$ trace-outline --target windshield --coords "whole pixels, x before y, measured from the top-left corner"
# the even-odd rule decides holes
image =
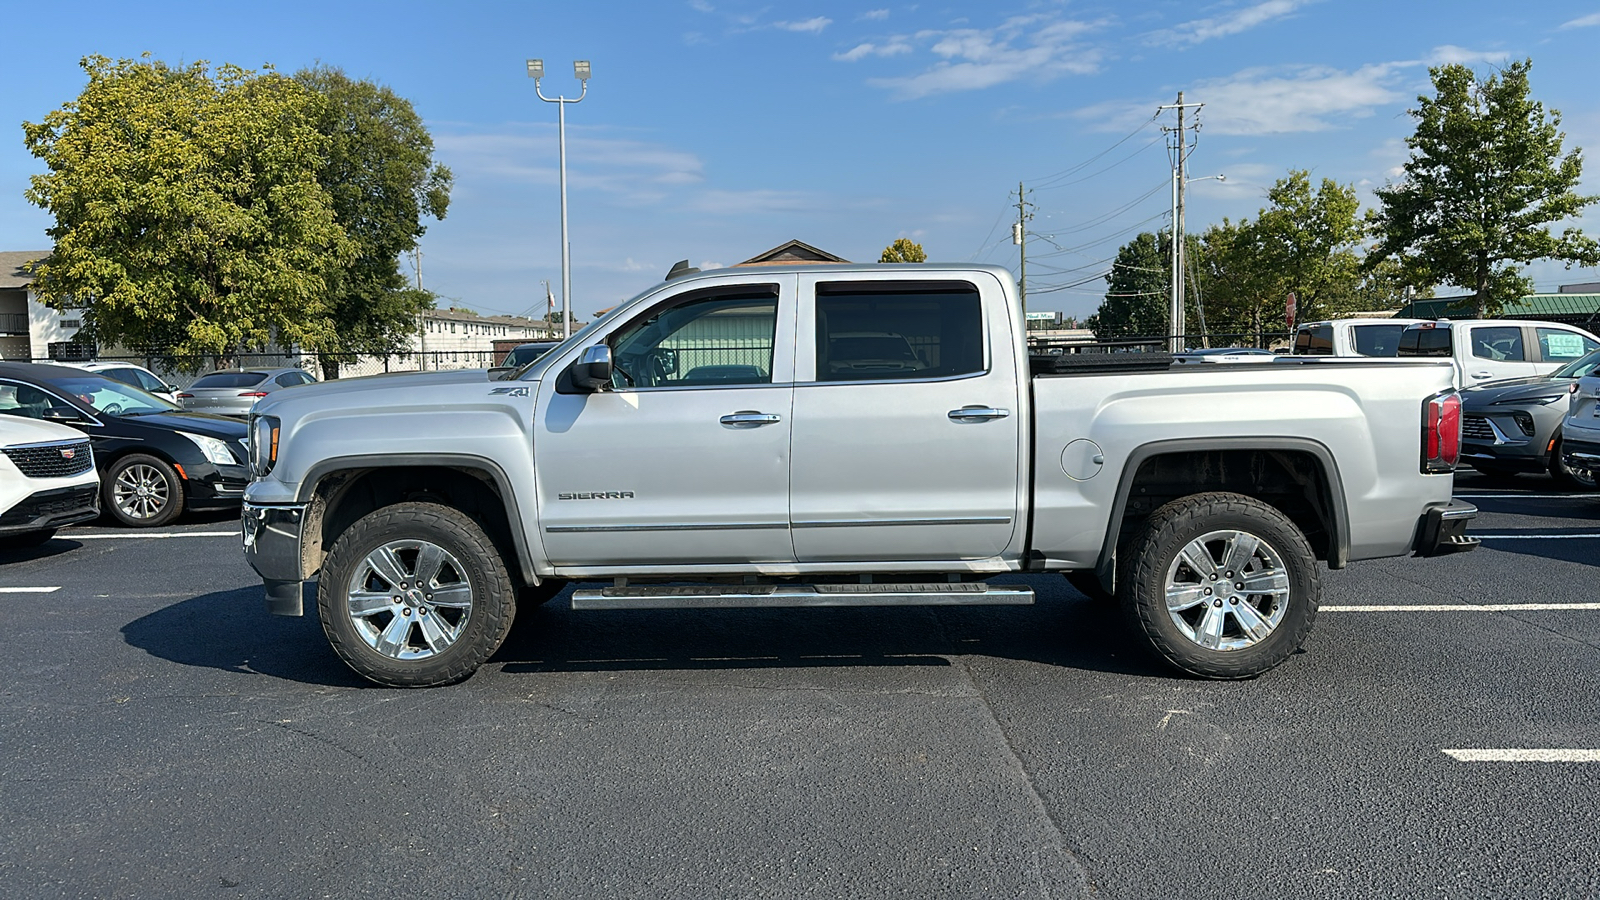
[[[574,342],[583,343],[599,328],[618,315],[620,311],[632,304],[631,300],[618,305],[566,339],[554,345],[551,349],[525,365],[510,377],[514,380],[524,380],[542,362],[554,356],[554,351],[568,343]],[[652,287],[651,292],[656,291],[657,287]]]
[[[74,396],[104,415],[121,416],[165,412],[179,410],[178,406],[132,386],[100,376],[86,373],[83,377],[56,378],[49,381],[50,386],[60,393]]]
[[[1594,372],[1596,368],[1600,366],[1600,349],[1566,364],[1552,373],[1550,378],[1566,378],[1570,379],[1584,377]]]

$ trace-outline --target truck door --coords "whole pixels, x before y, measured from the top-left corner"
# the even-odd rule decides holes
[[[1025,482],[1021,474],[1023,422],[1028,413],[1021,390],[1026,373],[1017,371],[1021,348],[999,280],[987,275],[916,279],[892,270],[877,278],[853,273],[848,280],[801,275],[790,487],[790,521],[799,562],[970,560],[999,556],[1022,534],[1019,517]]]
[[[548,557],[557,566],[649,566],[688,563],[707,564],[794,563],[787,508],[794,335],[794,275],[779,275],[768,284],[699,285],[648,306],[585,346],[608,343],[614,360],[613,389],[594,393],[578,392],[554,370],[542,381],[533,436],[542,536]]]
[[[1474,325],[1457,331],[1466,331],[1467,347],[1463,360],[1465,375],[1465,385],[1537,374],[1537,367],[1529,354],[1523,326],[1517,323],[1490,325]],[[1461,340],[1463,335],[1457,334],[1457,340]]]

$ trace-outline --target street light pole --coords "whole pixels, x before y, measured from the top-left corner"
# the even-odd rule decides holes
[[[574,61],[574,75],[581,81],[582,89],[579,98],[571,99],[560,96],[553,98],[543,96],[539,83],[543,75],[543,60],[530,58],[527,62],[527,75],[535,80],[536,95],[543,101],[558,104],[558,148],[560,192],[561,254],[563,297],[563,338],[570,337],[572,320],[571,312],[570,261],[570,248],[568,236],[567,195],[565,156],[565,105],[579,103],[586,96],[588,80],[590,76],[590,63],[586,60]]]

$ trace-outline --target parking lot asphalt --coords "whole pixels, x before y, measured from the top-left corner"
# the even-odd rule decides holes
[[[1478,552],[1440,559],[1364,561],[1324,576],[1324,609],[1304,652],[1253,682],[1209,683],[1172,676],[1124,639],[1118,614],[1084,599],[1057,577],[1034,577],[1036,606],[988,608],[573,612],[562,597],[520,618],[507,645],[469,682],[411,693],[365,686],[330,653],[316,620],[268,617],[230,517],[189,518],[156,536],[97,525],[72,529],[38,550],[0,555],[0,604],[9,640],[0,661],[0,884],[15,897],[1185,897],[1592,897],[1600,894],[1600,495],[1558,495],[1545,477],[1493,482],[1467,473],[1456,491],[1480,506]]]

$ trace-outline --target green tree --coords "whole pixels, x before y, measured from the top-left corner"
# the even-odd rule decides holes
[[[1523,60],[1482,81],[1465,65],[1451,64],[1429,69],[1436,96],[1418,96],[1418,108],[1410,111],[1418,126],[1407,142],[1411,152],[1400,181],[1375,191],[1382,205],[1371,221],[1380,242],[1368,262],[1397,259],[1410,285],[1453,284],[1471,291],[1477,316],[1498,315],[1505,303],[1532,291],[1532,282],[1520,273],[1521,266],[1543,258],[1590,265],[1600,263],[1600,245],[1573,226],[1555,236],[1548,226],[1572,218],[1600,198],[1576,193],[1583,165],[1580,148],[1563,155],[1559,113],[1529,99],[1530,60]]]
[[[318,96],[315,125],[327,139],[327,149],[317,169],[317,180],[331,197],[336,217],[354,247],[353,257],[330,278],[326,301],[332,329],[320,357],[325,378],[337,378],[340,366],[351,364],[357,355],[393,353],[408,344],[420,313],[434,305],[433,294],[409,286],[399,267],[401,255],[414,249],[425,230],[421,217],[445,218],[453,176],[446,167],[432,163],[432,139],[410,103],[385,86],[350,79],[340,69],[323,66],[298,72],[294,78]]]
[[[921,245],[906,238],[898,238],[883,251],[880,257],[879,263],[917,263],[926,262],[927,257]]]
[[[1111,270],[1105,277],[1108,286],[1104,299],[1095,313],[1084,325],[1095,332],[1096,339],[1103,341],[1137,337],[1163,336],[1167,334],[1170,291],[1170,237],[1146,232],[1138,235],[1120,248]]]
[[[304,86],[267,68],[259,73],[224,64],[213,72],[204,60],[178,69],[150,59],[115,61],[92,55],[80,61],[89,81],[78,97],[23,128],[27,149],[46,164],[47,173],[33,176],[25,197],[54,216],[52,255],[34,268],[34,288],[49,305],[85,304],[85,329],[98,342],[116,343],[168,359],[194,354],[228,354],[276,340],[316,349],[329,337],[324,298],[330,281],[352,253],[314,169],[327,143],[312,124],[315,98]]]

